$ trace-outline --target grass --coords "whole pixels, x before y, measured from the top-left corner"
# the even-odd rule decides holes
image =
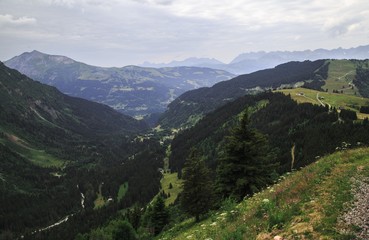
[[[325,91],[327,88],[329,92],[333,92],[333,90],[337,90],[339,91],[343,90],[344,94],[352,95],[356,94],[354,93],[359,94],[359,92],[357,88],[351,89],[349,84],[352,83],[356,73],[356,64],[348,60],[330,60],[330,63],[328,73],[328,77],[325,82],[326,83],[322,87]]]
[[[117,198],[118,202],[122,200],[126,194],[128,190],[128,182],[124,182],[126,183],[121,184],[119,188]]]
[[[228,207],[212,213],[199,223],[194,223],[194,219],[189,219],[177,225],[160,235],[157,239],[268,239],[272,239],[278,235],[288,239],[353,239],[354,233],[345,233],[340,231],[338,220],[347,208],[347,204],[354,200],[350,190],[355,184],[350,180],[354,177],[369,177],[369,148],[361,148],[353,150],[341,151],[320,159],[316,162],[298,171],[284,175],[276,184],[234,206]]]
[[[164,172],[163,177],[161,180],[161,186],[165,193],[170,195],[169,197],[165,199],[165,202],[166,206],[167,206],[173,203],[177,199],[178,195],[182,190],[182,181],[177,178],[177,173],[165,173]],[[170,189],[170,184],[173,187],[171,188]]]
[[[0,138],[0,143],[1,143],[8,147],[30,161],[34,164],[41,167],[48,168],[63,168],[67,163],[67,161],[57,158],[45,152],[45,150],[39,150],[34,148],[33,146],[19,138],[14,135],[8,134],[6,138]]]
[[[364,114],[359,112],[360,106],[369,106],[369,99],[352,95],[349,95],[337,93],[332,93],[322,92],[310,89],[300,88],[294,89],[288,89],[278,90],[278,92],[281,92],[287,95],[290,94],[292,99],[296,100],[299,103],[309,103],[321,105],[320,104],[317,99],[317,95],[318,93],[322,102],[336,108],[336,109],[343,108],[352,110],[356,112],[359,119],[363,119],[369,116],[369,114]]]
[[[102,188],[103,184],[102,182],[99,186],[99,191],[97,193],[97,197],[94,202],[94,209],[98,209],[104,206],[107,202],[103,195],[102,194]]]

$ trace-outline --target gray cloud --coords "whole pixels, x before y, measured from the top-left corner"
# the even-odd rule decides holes
[[[118,66],[141,63],[145,61],[166,62],[175,59],[177,60],[193,56],[202,57],[214,57],[226,62],[242,52],[264,50],[299,50],[319,48],[353,47],[359,45],[367,44],[369,33],[369,14],[366,0],[352,0],[339,3],[335,0],[280,0],[233,0],[227,3],[219,0],[113,0],[109,1],[99,0],[0,0],[0,6],[0,59],[5,60],[23,52],[35,49],[49,53],[66,55],[87,63],[105,66]]]

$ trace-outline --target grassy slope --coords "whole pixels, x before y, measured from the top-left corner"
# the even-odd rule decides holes
[[[125,183],[121,184],[118,191],[117,200],[120,201],[123,199],[126,194],[128,190],[128,182],[123,182]]]
[[[161,178],[161,183],[162,189],[167,195],[169,192],[170,196],[164,200],[166,205],[167,206],[173,203],[177,199],[178,195],[182,190],[182,181],[177,178],[178,173],[164,173],[162,180]],[[169,185],[172,184],[172,188],[170,189],[169,190]]]
[[[356,96],[343,94],[335,93],[322,92],[314,90],[302,88],[298,88],[294,89],[289,89],[277,90],[287,95],[290,94],[293,99],[300,103],[305,103],[320,104],[317,99],[317,93],[324,104],[329,104],[330,106],[338,108],[341,107],[352,110],[357,112],[358,118],[363,119],[369,116],[368,114],[359,113],[360,106],[369,106],[369,99]]]
[[[66,165],[67,161],[59,159],[45,152],[45,150],[40,150],[35,148],[28,143],[24,141],[16,136],[11,134],[12,135],[6,135],[5,137],[1,138],[0,139],[0,143],[8,147],[16,152],[33,163],[34,164],[38,166],[48,168],[50,167],[61,168]]]
[[[350,189],[356,187],[352,180],[369,176],[369,148],[364,148],[338,152],[323,158],[303,169],[283,176],[278,183],[233,207],[229,207],[225,210],[213,213],[199,223],[194,223],[193,219],[185,221],[160,235],[158,239],[271,239],[278,235],[288,239],[352,239],[358,228],[350,226],[345,226],[337,220],[350,205],[346,205],[354,199]],[[351,233],[344,233],[339,230],[344,228],[351,229]]]
[[[346,60],[330,60],[329,70],[328,73],[328,77],[325,82],[325,85],[321,87],[325,90],[328,89],[329,92],[333,92],[331,91],[336,90],[341,91],[342,89],[344,93],[350,95],[359,94],[359,92],[355,86],[354,89],[351,89],[349,83],[352,83],[356,73],[356,66],[352,61]]]

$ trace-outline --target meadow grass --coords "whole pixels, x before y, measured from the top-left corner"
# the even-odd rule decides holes
[[[124,197],[128,190],[128,182],[124,182],[126,183],[121,184],[118,191],[117,198],[118,201],[121,201]]]
[[[165,173],[164,172],[163,177],[161,180],[161,185],[162,189],[166,194],[170,194],[170,196],[164,200],[166,205],[167,206],[173,203],[177,199],[178,195],[182,190],[182,180],[178,179],[177,177],[177,173]],[[170,189],[170,185],[172,186]]]
[[[324,104],[329,104],[331,107],[335,107],[337,109],[342,108],[351,110],[356,112],[359,119],[369,118],[369,114],[360,113],[359,111],[361,106],[369,106],[369,99],[357,96],[335,93],[322,92],[310,89],[302,88],[297,88],[295,89],[289,89],[277,90],[277,92],[281,92],[286,95],[290,95],[292,99],[296,100],[299,103],[310,103],[320,105],[317,99],[317,95],[318,93],[321,100]]]
[[[354,200],[350,191],[354,184],[351,179],[360,175],[369,176],[369,148],[360,148],[353,150],[341,151],[322,158],[316,162],[300,170],[283,175],[278,182],[259,193],[238,203],[211,213],[197,224],[193,219],[188,219],[160,235],[157,239],[268,239],[272,239],[278,235],[288,239],[352,239],[354,233],[345,233],[340,231],[337,220],[343,213],[347,204]],[[359,174],[358,169],[361,169]]]
[[[352,83],[356,73],[356,64],[348,60],[330,60],[330,63],[328,73],[328,77],[325,81],[325,85],[321,86],[324,90],[328,89],[329,92],[333,92],[333,90],[337,90],[339,91],[343,90],[344,94],[353,95],[355,94],[359,95],[359,90],[355,87],[352,89],[350,84],[348,83]]]
[[[30,161],[34,164],[41,167],[48,168],[63,168],[67,163],[67,161],[55,157],[50,154],[46,153],[46,151],[44,150],[40,150],[36,149],[28,143],[16,137],[10,137],[6,138],[0,138],[0,142],[11,149]]]

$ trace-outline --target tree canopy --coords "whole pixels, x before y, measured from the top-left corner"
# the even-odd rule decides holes
[[[226,138],[224,149],[224,155],[220,160],[217,170],[217,190],[222,197],[232,197],[239,201],[248,194],[252,194],[258,191],[272,181],[277,165],[274,160],[275,158],[273,153],[269,147],[266,137],[255,129],[249,127],[248,113],[243,113],[240,124],[234,127],[231,132],[231,135]]]

